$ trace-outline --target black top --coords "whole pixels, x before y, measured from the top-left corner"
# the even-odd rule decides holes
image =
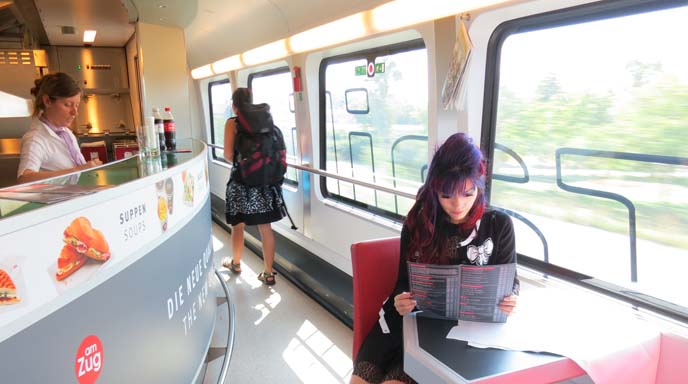
[[[443,225],[437,225],[439,233],[449,238],[448,245],[446,251],[451,264],[465,264],[478,266],[516,263],[517,259],[513,225],[510,217],[503,212],[490,210],[484,213],[478,225],[478,229],[466,238],[461,237],[458,225],[443,221]],[[400,293],[409,291],[409,285],[407,259],[407,255],[410,239],[408,228],[404,225],[402,229],[400,241],[400,259],[397,283],[388,303],[392,301],[390,309],[394,309],[393,304],[393,298]],[[519,280],[515,279],[513,292],[519,294]]]

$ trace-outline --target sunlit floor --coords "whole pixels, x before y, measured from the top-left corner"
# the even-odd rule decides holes
[[[225,383],[348,383],[352,368],[351,357],[352,331],[278,273],[276,286],[268,287],[257,280],[257,274],[262,271],[262,260],[246,248],[242,256],[242,273],[236,276],[228,271],[224,273],[236,310],[236,332],[234,350]],[[215,263],[218,267],[223,257],[231,255],[230,235],[217,225],[213,224]],[[216,383],[223,359],[221,357],[209,362],[203,383]],[[211,347],[225,347],[226,335],[222,330],[214,335]],[[218,323],[227,321],[227,305],[219,305],[218,310]]]

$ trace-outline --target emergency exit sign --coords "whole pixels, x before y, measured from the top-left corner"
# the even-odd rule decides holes
[[[355,76],[364,76],[373,77],[376,73],[385,73],[385,63],[375,63],[371,62],[364,66],[355,66]]]

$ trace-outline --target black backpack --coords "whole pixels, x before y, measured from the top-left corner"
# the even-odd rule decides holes
[[[287,168],[286,159],[286,147],[281,130],[275,126],[267,104],[249,105],[243,112],[238,114],[236,120],[237,124],[236,149],[234,162],[238,169],[238,174],[242,183],[249,186],[282,185]]]

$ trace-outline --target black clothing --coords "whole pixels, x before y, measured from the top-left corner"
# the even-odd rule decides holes
[[[227,184],[226,193],[226,222],[231,226],[241,223],[248,225],[254,225],[271,223],[281,220],[285,215],[285,206],[280,190],[282,186],[247,186],[235,180],[232,176]]]
[[[439,233],[449,238],[446,252],[451,264],[494,265],[499,264],[516,263],[515,237],[512,220],[509,216],[499,211],[488,210],[482,216],[478,229],[472,239],[461,238],[458,226],[445,221],[443,226],[438,226]],[[394,297],[403,292],[409,292],[409,283],[407,263],[407,252],[410,240],[408,229],[405,224],[402,229],[400,241],[400,258],[398,279],[394,290],[382,307],[390,333],[384,334],[378,322],[364,340],[356,357],[354,372],[363,371],[363,367],[369,368],[372,363],[383,375],[403,362],[403,345],[402,318],[394,306]],[[519,283],[517,277],[514,282],[513,292],[518,295]],[[375,380],[375,376],[365,377],[359,376],[366,380]]]

